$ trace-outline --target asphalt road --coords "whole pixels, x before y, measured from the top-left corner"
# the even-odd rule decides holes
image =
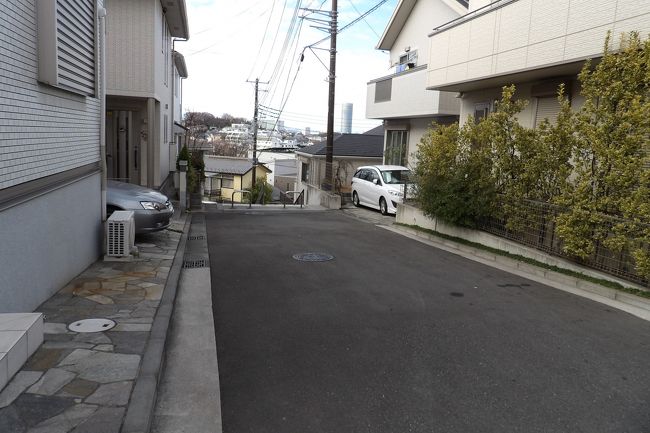
[[[650,432],[650,323],[604,306],[441,251],[334,211],[248,213],[228,212],[207,215],[207,221],[224,433],[398,432]],[[326,252],[336,257],[330,262],[299,262],[292,255],[305,252]]]

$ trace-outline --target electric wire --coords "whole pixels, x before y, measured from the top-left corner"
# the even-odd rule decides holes
[[[275,6],[277,0],[273,0],[273,1],[270,14],[266,24],[265,28],[255,60],[253,65],[249,74],[248,80],[250,80],[252,76],[258,61],[262,48],[263,48],[266,37],[268,30],[269,25],[272,18]]]
[[[285,0],[283,6],[281,15],[273,39],[270,50],[269,50],[267,55],[266,60],[262,69],[261,75],[264,75],[275,46],[278,35],[282,26],[284,16],[288,0]]]
[[[380,37],[375,30],[365,18],[364,16],[363,20],[374,34],[379,38]],[[361,12],[357,9],[352,0],[348,0],[348,2],[359,16],[362,16]]]

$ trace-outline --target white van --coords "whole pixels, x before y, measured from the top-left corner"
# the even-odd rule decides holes
[[[367,206],[378,210],[385,215],[390,213],[395,215],[397,208],[397,203],[401,203],[403,199],[404,185],[410,182],[411,171],[407,168],[402,166],[388,165],[377,165],[375,166],[362,166],[357,169],[352,179],[352,199],[355,206]]]

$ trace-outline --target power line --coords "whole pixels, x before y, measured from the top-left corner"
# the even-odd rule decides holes
[[[258,50],[258,52],[255,58],[255,61],[251,70],[249,74],[248,81],[251,77],[257,64],[258,59],[265,41],[267,32],[268,30],[269,24],[273,15],[273,13],[275,6],[277,0],[273,0],[272,6],[271,8],[271,12],[267,21],[263,35]]]
[[[340,27],[337,32],[337,34],[340,33],[358,22],[362,20],[368,15],[376,10],[389,0],[381,0],[380,2],[354,20],[344,26]],[[326,37],[308,46],[312,47],[330,39],[331,36],[326,36]]]
[[[363,20],[374,34],[379,38],[380,37],[375,30],[365,18]],[[352,0],[348,0],[348,2],[357,13],[358,14],[361,16],[362,16],[361,12],[357,9]]]

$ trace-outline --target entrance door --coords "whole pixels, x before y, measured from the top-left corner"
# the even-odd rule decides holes
[[[137,142],[133,137],[133,112],[129,111],[111,110],[106,112],[106,151],[107,173],[108,178],[125,182],[138,183],[139,179]]]

